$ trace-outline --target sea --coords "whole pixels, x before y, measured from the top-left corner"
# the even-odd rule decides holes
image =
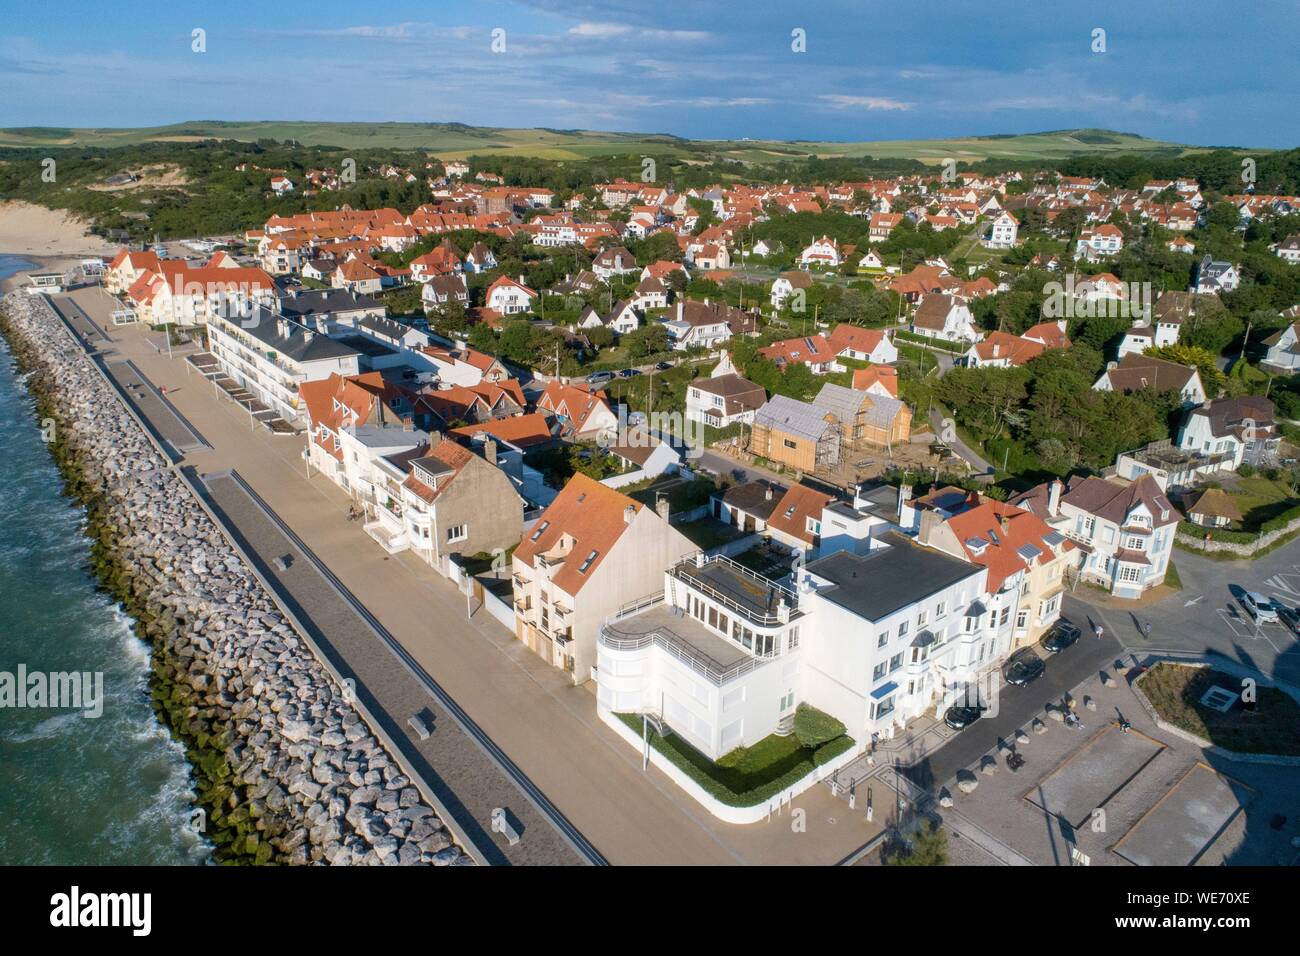
[[[148,693],[150,650],[132,631],[130,619],[97,587],[90,569],[90,541],[84,536],[85,516],[81,508],[61,494],[61,481],[11,354],[0,339],[0,865],[197,865],[209,862],[211,849],[191,824],[194,795],[184,751],[154,715]],[[34,695],[40,677],[83,673],[88,692],[102,678],[102,701],[87,693],[79,709],[51,706],[62,702]],[[0,254],[0,279],[34,266],[20,257]],[[21,688],[14,688],[22,668],[28,678]]]

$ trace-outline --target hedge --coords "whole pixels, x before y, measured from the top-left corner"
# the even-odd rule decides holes
[[[910,342],[924,345],[956,355],[962,355],[969,350],[970,345],[956,345],[940,340],[899,329],[894,332],[895,339],[900,339],[905,342]]]
[[[1179,533],[1198,539],[1203,540],[1208,532],[1211,540],[1230,543],[1251,544],[1258,540],[1258,535],[1254,533],[1221,528],[1209,528],[1187,521],[1180,521],[1178,528]]]

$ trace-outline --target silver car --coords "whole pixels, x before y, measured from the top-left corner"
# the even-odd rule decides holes
[[[1257,592],[1246,592],[1243,598],[1243,602],[1247,609],[1258,623],[1275,623],[1279,621],[1277,606],[1267,597]]]

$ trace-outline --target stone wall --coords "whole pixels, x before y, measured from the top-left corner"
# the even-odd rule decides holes
[[[42,298],[11,294],[0,303],[0,326],[24,369],[42,415],[56,419],[53,450],[71,493],[86,505],[96,572],[137,623],[137,633],[152,646],[151,694],[157,715],[186,746],[207,836],[221,862],[308,864],[466,864],[472,862],[360,716],[346,692],[329,675],[131,413],[92,360]]]

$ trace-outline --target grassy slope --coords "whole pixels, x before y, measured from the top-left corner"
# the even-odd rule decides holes
[[[653,134],[472,127],[456,124],[192,121],[163,127],[120,129],[17,128],[0,130],[0,147],[117,146],[152,141],[182,141],[208,138],[296,140],[308,145],[426,149],[444,158],[462,158],[471,154],[502,153],[554,159],[574,159],[636,151],[685,157],[694,147],[725,158],[761,162],[812,155],[835,157],[917,158],[935,164],[951,158],[970,162],[991,157],[1022,159],[1053,159],[1084,153],[1146,152],[1184,153],[1196,149],[1127,134],[1095,130],[1068,130],[1024,135],[864,142],[689,141],[670,136]]]

